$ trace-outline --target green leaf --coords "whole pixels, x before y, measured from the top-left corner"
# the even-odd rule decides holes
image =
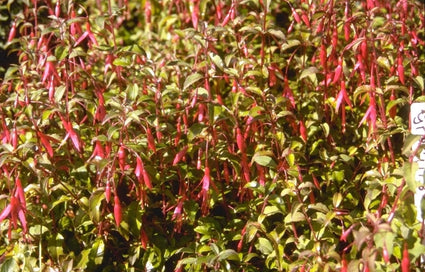
[[[62,100],[66,90],[66,86],[62,85],[58,87],[55,90],[54,98],[56,103],[60,103]]]
[[[3,143],[5,144],[0,145],[0,150],[4,150],[9,153],[13,153],[14,151],[14,149],[12,145],[8,143]]]
[[[199,123],[195,123],[189,128],[188,139],[189,141],[193,141],[196,137],[203,135],[204,133],[208,128],[206,125]]]
[[[406,183],[408,187],[412,192],[416,192],[417,182],[415,178],[416,172],[418,170],[418,166],[417,162],[413,162],[411,163],[409,162],[405,162],[403,168],[404,176],[406,180]]]
[[[336,208],[338,208],[343,198],[342,194],[338,192],[334,194],[333,197],[333,206]]]
[[[48,242],[48,248],[47,248],[50,255],[51,256],[55,259],[58,260],[58,258],[64,254],[63,248],[64,238],[60,233],[57,234],[49,239]]]
[[[210,58],[216,67],[221,71],[225,70],[224,69],[224,63],[222,59],[218,55],[214,55],[214,54],[210,52],[209,55]]]
[[[264,108],[260,106],[256,106],[252,108],[251,108],[249,112],[249,115],[254,118],[258,116],[261,116],[264,110]]]
[[[324,213],[328,213],[329,211],[328,207],[322,203],[313,203],[315,204],[310,204],[309,203],[308,208],[311,209]]]
[[[91,260],[93,260],[96,265],[98,265],[102,264],[103,258],[104,257],[105,245],[103,239],[99,238],[93,243],[89,256]]]
[[[16,73],[19,69],[19,67],[17,66],[10,66],[7,70],[4,76],[3,82],[7,82],[13,79],[17,76]]]
[[[342,161],[347,163],[353,160],[353,159],[352,157],[345,154],[340,154],[339,157],[340,157]]]
[[[258,250],[264,254],[267,255],[272,253],[273,252],[273,248],[271,243],[268,239],[261,237],[259,238],[258,239]]]
[[[269,29],[267,32],[273,36],[274,36],[279,39],[283,41],[286,39],[286,38],[284,34],[281,30],[275,29]]]
[[[388,252],[388,253],[390,257],[393,253],[394,244],[395,234],[391,232],[377,232],[373,237],[375,244],[378,248],[382,248],[385,246]]]
[[[373,209],[378,203],[374,201],[377,200],[379,195],[381,194],[381,190],[375,189],[368,189],[364,201],[364,205],[366,209]]]
[[[259,255],[255,253],[248,253],[243,260],[243,261],[247,263],[252,259],[258,257],[259,257]]]
[[[208,100],[209,96],[208,90],[206,90],[206,89],[202,87],[198,87],[197,89],[196,87],[196,93],[197,91],[198,98],[202,98],[206,100]]]
[[[276,162],[271,157],[263,155],[254,155],[253,160],[260,165],[263,166],[274,168],[277,166]]]
[[[84,51],[83,51],[81,47],[76,47],[78,48],[73,48],[70,54],[69,53],[69,57],[70,59],[78,57],[83,57],[87,55],[88,54]]]
[[[219,105],[211,104],[207,105],[209,106],[210,120],[214,120],[214,122],[216,122],[220,119],[223,118],[223,113],[225,112],[223,106]],[[212,107],[212,111],[211,109]]]
[[[4,262],[0,264],[1,268],[0,272],[10,272],[21,271],[21,270],[18,265],[15,259],[16,258],[11,257],[9,258],[7,258]]]
[[[95,21],[96,24],[100,29],[104,29],[105,25],[105,17],[103,16],[96,16]]]
[[[58,32],[59,30],[58,28],[54,27],[47,27],[43,29],[41,33],[42,36],[45,35],[47,36],[47,34],[52,33]]]
[[[182,247],[184,248],[180,248],[172,252],[171,255],[174,255],[182,253],[192,254],[195,253],[194,249],[189,247]]]
[[[305,217],[303,213],[299,212],[293,212],[295,213],[288,214],[285,218],[285,223],[289,223],[300,222],[305,220]]]
[[[405,100],[407,99],[399,98],[398,99],[392,100],[387,103],[386,108],[386,114],[389,114],[390,110],[394,107],[398,105],[402,105],[408,102]]]
[[[419,89],[423,92],[425,89],[424,78],[421,76],[419,75],[414,78],[414,82],[418,85]]]
[[[408,156],[412,153],[412,148],[421,138],[421,136],[419,135],[415,135],[409,134],[406,138],[403,145],[402,154]]]
[[[218,261],[229,260],[237,261],[240,262],[239,255],[235,250],[231,249],[227,249],[223,251],[221,251],[218,255]]]
[[[66,203],[71,200],[72,200],[71,196],[67,195],[62,195],[58,198],[60,199],[55,200],[51,205],[51,209],[53,209],[58,205],[62,203]]]
[[[46,227],[41,225],[34,225],[36,226],[31,226],[29,229],[29,231],[30,235],[35,236],[39,236],[43,234],[48,231],[50,230]]]
[[[263,213],[266,215],[270,215],[278,213],[281,213],[280,209],[279,209],[275,206],[266,206]]]
[[[120,128],[117,126],[110,126],[109,128],[108,126],[107,137],[108,135],[108,140],[110,140],[115,139],[119,137],[119,132]],[[105,117],[104,124],[105,122],[105,121],[107,117]]]
[[[316,74],[320,71],[315,67],[308,67],[302,71],[301,76],[299,78],[300,80],[304,78],[308,77],[313,81],[311,82],[315,82],[317,81]]]
[[[58,46],[55,50],[55,56],[58,61],[62,61],[67,56],[68,52],[68,50],[63,46]]]
[[[248,243],[252,241],[255,237],[258,231],[258,227],[256,225],[252,224],[248,224],[247,227],[246,236],[246,240]]]
[[[102,201],[105,197],[104,192],[104,188],[99,188],[93,193],[92,194],[89,199],[89,215],[91,219],[94,223],[96,223],[100,222],[101,209],[101,205]]]
[[[121,57],[114,60],[113,63],[114,65],[119,66],[126,67],[131,65],[131,61],[130,56],[126,56],[128,57]]]
[[[387,85],[384,90],[384,93],[390,92],[394,90],[395,91],[401,91],[405,93],[407,95],[409,95],[409,89],[406,87],[402,85]]]
[[[189,75],[185,80],[183,86],[183,90],[185,90],[196,82],[203,78],[203,75],[202,75],[198,73],[196,73]]]
[[[177,267],[181,267],[182,265],[189,264],[196,264],[198,262],[198,258],[188,257],[190,258],[185,258],[178,261],[177,266]]]
[[[127,94],[129,99],[132,101],[136,100],[137,97],[139,93],[139,88],[137,84],[130,83],[127,85],[126,92]]]
[[[194,231],[200,233],[200,234],[209,235],[210,233],[210,228],[207,226],[196,226],[198,227],[194,228]]]
[[[80,258],[78,263],[75,267],[75,269],[81,269],[85,270],[87,267],[88,262],[89,264],[89,257],[91,250],[91,248],[87,248],[89,249],[84,249],[80,254],[79,258]]]
[[[287,50],[291,48],[302,44],[301,43],[299,40],[288,40],[287,42],[282,44],[281,46],[281,50],[282,52]]]
[[[344,179],[345,175],[345,171],[343,170],[336,170],[332,172],[332,177],[335,181],[340,182],[342,182]]]
[[[409,249],[409,253],[414,255],[414,259],[420,258],[419,257],[424,255],[425,249],[425,245],[422,244],[420,239],[416,239],[415,244],[414,242],[414,247],[411,249]]]
[[[358,87],[357,87],[354,92],[353,99],[354,104],[357,100],[357,98],[360,94],[361,95],[365,94],[371,91],[372,89],[373,88],[369,85],[362,85]]]

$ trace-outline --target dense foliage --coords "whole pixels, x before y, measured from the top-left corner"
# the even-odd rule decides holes
[[[416,190],[412,146],[416,138],[409,135],[409,105],[414,101],[425,101],[424,78],[419,71],[425,71],[424,5],[414,0],[389,1],[309,0],[298,1],[242,0],[45,1],[13,0],[2,1],[0,34],[8,38],[0,43],[19,57],[19,63],[3,70],[0,97],[0,271],[261,271],[421,271],[423,224],[417,221],[412,192]]]

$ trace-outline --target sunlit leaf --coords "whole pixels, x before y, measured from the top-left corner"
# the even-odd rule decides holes
[[[121,66],[126,67],[131,65],[131,60],[129,56],[125,57],[122,57],[118,58],[113,61],[113,64],[117,66]]]
[[[52,257],[56,259],[64,255],[63,246],[64,241],[64,237],[60,234],[56,234],[48,240],[48,246],[47,248],[49,253]]]
[[[104,193],[104,189],[100,188],[93,193],[89,199],[89,215],[93,222],[98,222],[100,221],[101,211],[101,204],[103,199],[105,198]]]
[[[183,89],[184,90],[191,86],[198,81],[204,77],[202,75],[198,73],[195,73],[190,75],[184,80]]]
[[[403,166],[404,176],[406,180],[406,183],[410,191],[415,192],[416,190],[417,185],[417,181],[415,177],[418,170],[418,163],[416,162],[405,162]]]
[[[258,239],[258,250],[264,254],[270,254],[273,250],[273,249],[272,245],[268,239],[261,237],[259,238]]]
[[[217,68],[221,71],[225,70],[224,69],[224,63],[222,59],[221,60],[220,56],[212,54],[211,52],[209,55],[209,56],[211,60]]]
[[[258,156],[254,156],[254,161],[260,165],[270,167],[276,167],[276,164],[272,157],[267,156],[259,155]]]
[[[15,259],[16,258],[6,258],[2,264],[0,265],[1,269],[0,271],[3,272],[9,272],[14,271],[12,272],[19,271],[19,266]]]
[[[218,259],[219,261],[226,260],[240,261],[238,253],[232,249],[226,249],[228,250],[221,251],[218,255]]]

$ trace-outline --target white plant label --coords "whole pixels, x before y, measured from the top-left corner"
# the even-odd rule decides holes
[[[414,160],[418,165],[418,169],[415,174],[415,180],[423,185],[422,186],[418,186],[415,193],[414,200],[417,211],[417,218],[421,223],[423,220],[422,209],[421,204],[425,195],[425,184],[424,180],[425,168],[425,148],[418,154],[417,154]],[[425,103],[411,103],[410,120],[411,133],[415,135],[425,135]],[[412,149],[416,150],[419,145],[424,145],[425,143],[419,140],[413,144]]]
[[[410,119],[411,133],[414,135],[425,135],[425,103],[412,103],[411,106],[411,112],[410,110],[411,115]]]

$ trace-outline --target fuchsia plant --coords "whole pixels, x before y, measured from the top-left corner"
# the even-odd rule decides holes
[[[416,219],[412,193],[415,188],[411,144],[416,138],[409,136],[408,107],[413,101],[424,101],[425,42],[423,4],[415,0],[389,1],[306,0],[300,1],[241,0],[117,1],[14,1],[6,5],[8,24],[0,21],[0,30],[7,39],[0,44],[18,54],[19,62],[3,72],[0,93],[0,267],[9,271],[25,271],[33,269],[141,271],[153,269],[160,271],[326,271],[409,271],[422,269],[422,226]]]

